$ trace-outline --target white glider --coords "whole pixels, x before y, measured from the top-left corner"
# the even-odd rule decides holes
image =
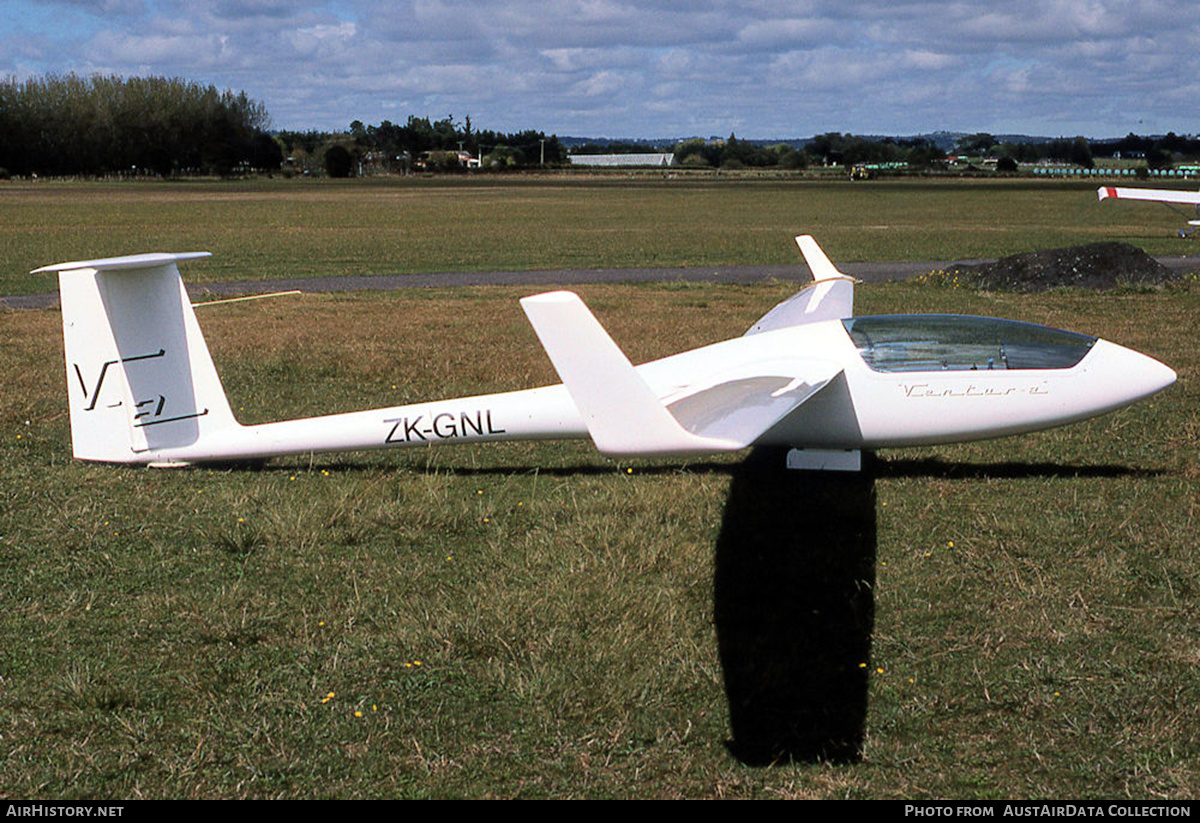
[[[1173,206],[1191,206],[1200,214],[1200,192],[1192,192],[1168,189],[1101,186],[1098,190],[1098,198],[1101,202],[1106,199],[1120,199],[1145,201],[1162,203],[1176,211],[1182,211]],[[1187,224],[1188,228],[1178,230],[1180,238],[1188,237],[1200,224],[1200,219],[1188,219]]]
[[[534,439],[590,438],[604,455],[624,457],[686,456],[736,451],[754,445],[789,446],[788,465],[799,468],[858,469],[861,449],[967,441],[1034,431],[1077,421],[1129,405],[1174,383],[1175,372],[1152,358],[1098,338],[1016,321],[953,315],[852,316],[854,280],[840,273],[810,236],[796,238],[816,281],[765,314],[743,336],[634,367],[575,293],[559,291],[527,297],[520,302],[563,383],[547,387],[248,426],[235,420],[179,274],[177,262],[205,257],[208,253],[148,254],[61,264],[40,269],[59,273],[73,455],[82,460],[162,466],[253,460],[305,453]]]

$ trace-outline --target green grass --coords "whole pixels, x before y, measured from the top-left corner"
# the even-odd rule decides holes
[[[860,312],[938,311],[992,314],[1093,332],[1161,358],[1180,372],[1180,383],[1148,402],[1088,423],[1018,439],[881,453],[862,478],[797,479],[741,459],[612,464],[583,442],[461,447],[283,460],[262,469],[154,471],[83,464],[71,460],[57,311],[0,311],[0,606],[0,795],[13,798],[300,797],[1194,798],[1200,791],[1200,622],[1197,608],[1198,356],[1200,295],[1194,287],[1148,293],[1002,295],[902,283],[859,287]],[[553,373],[515,302],[525,289],[482,288],[294,298],[206,309],[200,318],[238,417],[250,421],[548,383]],[[635,361],[738,334],[792,287],[664,284],[579,289]],[[823,733],[829,758],[765,766],[776,730]],[[243,228],[212,229],[222,246]],[[71,258],[65,239],[47,258]]]
[[[0,253],[6,294],[54,290],[52,277],[26,275],[33,268],[59,262],[146,251],[212,250],[212,261],[188,264],[191,281],[486,270],[797,263],[799,259],[789,238],[803,232],[816,234],[835,261],[946,260],[985,258],[1098,240],[1124,240],[1155,254],[1186,254],[1192,245],[1175,237],[1178,217],[1151,204],[1097,203],[1094,184],[1053,181],[888,180],[859,184],[829,180],[724,178],[705,175],[671,180],[644,177],[594,180],[569,177],[328,181],[300,180],[118,184],[41,181],[0,183]]]

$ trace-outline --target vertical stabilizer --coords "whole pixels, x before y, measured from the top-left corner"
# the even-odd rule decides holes
[[[207,253],[147,254],[61,264],[37,270],[59,274],[73,452],[78,459],[112,462],[153,462],[158,451],[195,445],[203,436],[237,427],[177,269],[177,261],[205,257]]]
[[[683,455],[737,450],[746,444],[727,439],[698,436],[685,430],[660,400],[577,295],[566,290],[525,297],[520,302],[537,335],[580,413],[597,448],[607,456],[648,456]]]

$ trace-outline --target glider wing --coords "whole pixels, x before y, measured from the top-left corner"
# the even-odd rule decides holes
[[[1098,190],[1098,199],[1102,200],[1111,198],[1191,205],[1200,205],[1200,192],[1191,192],[1166,189],[1138,188],[1102,186]]]

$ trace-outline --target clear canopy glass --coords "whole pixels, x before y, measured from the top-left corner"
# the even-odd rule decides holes
[[[1076,366],[1098,338],[1034,324],[978,316],[912,314],[868,316],[845,319],[843,323],[867,365],[875,371],[888,372],[1015,369],[1064,369]]]

